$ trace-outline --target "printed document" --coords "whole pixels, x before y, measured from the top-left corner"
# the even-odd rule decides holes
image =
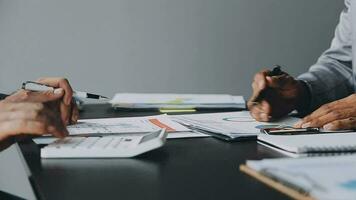
[[[156,115],[158,116],[138,117],[114,118],[86,119],[79,120],[77,124],[68,126],[68,130],[70,135],[86,135],[101,134],[105,135],[116,134],[141,133],[145,133],[159,130],[160,129],[165,128],[167,132],[185,132],[191,130],[173,121],[166,115]]]
[[[346,155],[342,156],[337,156],[317,157],[293,159],[289,158],[275,159],[265,159],[258,161],[247,161],[247,166],[262,174],[287,185],[299,191],[302,191],[308,194],[315,199],[328,199],[332,200],[337,199],[355,199],[356,195],[356,155]]]
[[[132,108],[190,108],[245,108],[245,99],[241,96],[233,96],[225,94],[171,94],[149,93],[119,93],[114,96],[110,103],[115,107]]]
[[[250,114],[248,111],[241,111],[239,112],[231,112],[217,113],[201,114],[177,115],[171,116],[174,121],[176,121],[193,129],[195,128],[204,130],[210,132],[226,135],[233,138],[234,137],[244,136],[248,135],[255,136],[260,133],[260,129],[265,128],[281,126],[291,126],[300,119],[292,117],[287,117],[281,120],[269,123],[256,121]]]

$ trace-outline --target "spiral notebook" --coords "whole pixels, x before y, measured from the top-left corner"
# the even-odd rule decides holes
[[[258,142],[263,145],[267,146],[282,153],[292,157],[316,156],[321,155],[333,154],[356,153],[356,132],[348,132],[346,133],[337,133],[319,134],[297,135],[270,135],[262,134],[258,135]]]
[[[317,199],[328,200],[343,200],[356,199],[356,155],[343,155],[345,156],[312,157],[295,159],[289,158],[285,158],[254,160],[250,160],[246,161],[246,164],[240,165],[240,170],[245,173],[253,177],[271,187],[285,194],[294,199],[313,200]]]

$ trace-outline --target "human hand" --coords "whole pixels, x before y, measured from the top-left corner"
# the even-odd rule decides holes
[[[252,85],[253,93],[247,104],[249,110],[251,114],[256,120],[261,121],[269,121],[274,118],[278,118],[288,114],[295,109],[302,103],[302,99],[306,97],[306,89],[302,82],[296,80],[291,76],[283,71],[281,75],[275,76],[268,76],[269,70],[262,70],[254,76],[254,79]],[[255,100],[258,99],[258,102]]]
[[[72,99],[73,91],[67,79],[50,77],[51,78],[39,78],[36,82],[44,84],[56,88],[54,92],[50,91],[44,92],[33,92],[24,90],[20,90],[14,94],[5,99],[14,102],[26,101],[35,102],[50,102],[58,99],[60,95],[59,103],[58,105],[60,109],[61,118],[65,125],[72,124],[76,123],[79,117],[79,112],[76,103]]]
[[[43,103],[24,102],[20,102],[0,101],[0,141],[3,141],[12,136],[27,134],[32,135],[36,135],[51,134],[57,137],[64,137],[69,134],[66,128],[62,121],[59,117],[59,113],[58,109],[48,106]]]
[[[342,99],[326,104],[322,106],[309,115],[305,117],[300,121],[293,126],[296,128],[321,127],[327,130],[343,130],[356,129],[356,93]]]

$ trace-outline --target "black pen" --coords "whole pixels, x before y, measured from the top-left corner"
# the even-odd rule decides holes
[[[281,66],[277,65],[275,65],[273,69],[273,70],[268,72],[267,75],[268,76],[272,77],[273,76],[279,76],[284,74],[285,73],[281,70]],[[266,88],[260,91],[260,92],[252,102],[252,103],[257,104],[265,97],[265,94],[267,87]]]

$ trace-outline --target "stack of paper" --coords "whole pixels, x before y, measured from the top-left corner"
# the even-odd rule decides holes
[[[283,126],[290,126],[297,122],[299,118],[288,117],[281,120],[270,123],[258,122],[251,116],[249,112],[245,111],[239,112],[227,112],[221,113],[201,114],[181,115],[177,115],[171,116],[173,120],[186,126],[192,129],[197,130],[204,133],[212,135],[225,140],[230,140],[255,139],[260,132],[260,128]]]
[[[295,199],[328,199],[332,200],[339,199],[356,199],[356,155],[350,155],[348,156],[324,157],[303,158],[297,159],[284,158],[282,159],[265,159],[258,161],[247,161],[246,165],[240,166],[240,169],[244,172],[250,175]]]
[[[166,115],[155,115],[157,116],[135,117],[115,118],[111,118],[89,119],[79,120],[77,124],[68,126],[67,128],[71,136],[78,135],[84,135],[88,136],[97,135],[128,134],[137,133],[146,133],[159,130],[165,128],[167,132],[185,132],[191,130],[173,121]]]
[[[111,103],[113,107],[128,108],[142,109],[153,108],[158,108],[160,109],[165,108],[172,109],[170,108],[179,109],[197,108],[214,109],[233,108],[242,109],[246,109],[244,97],[240,96],[234,96],[223,94],[165,94],[143,93],[119,93],[114,96],[110,103]]]
[[[93,136],[122,135],[143,134],[159,130],[165,128],[168,133],[167,138],[179,138],[202,137],[207,137],[207,135],[194,131],[174,121],[167,115],[157,115],[153,116],[137,117],[115,118],[110,118],[88,119],[79,120],[77,124],[67,126],[68,131],[70,136]],[[42,137],[34,139],[34,141],[39,144],[47,144],[52,142],[56,139],[52,137]]]

